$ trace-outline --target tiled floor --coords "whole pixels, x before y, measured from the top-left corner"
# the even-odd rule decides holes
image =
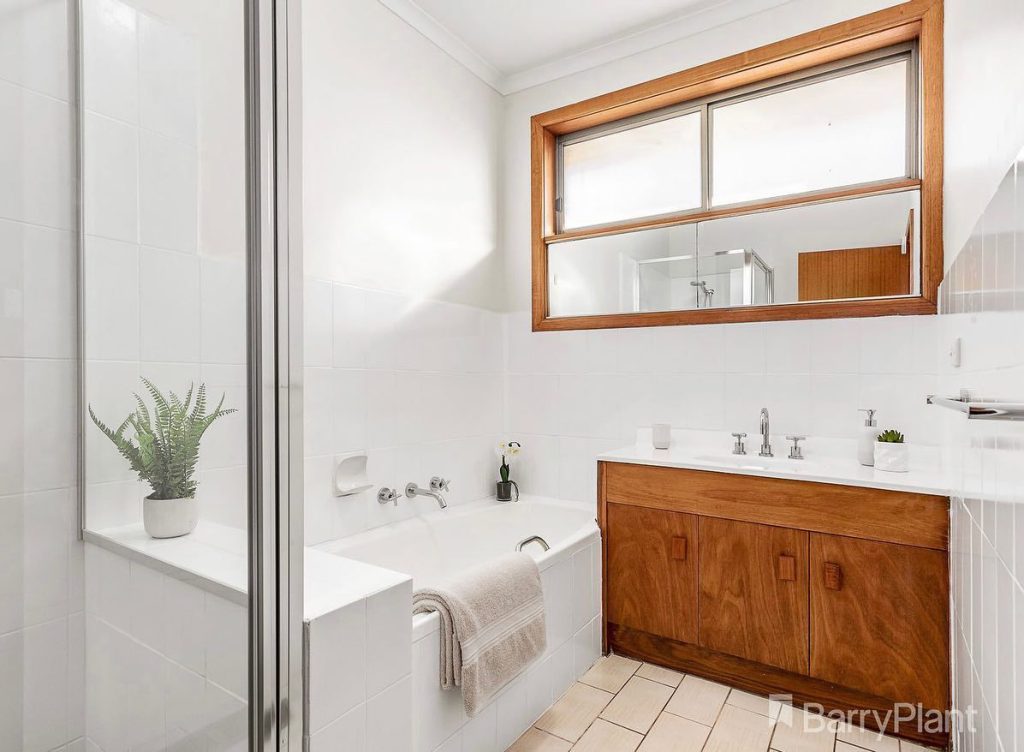
[[[510,752],[715,752],[928,752],[926,747],[856,729],[805,731],[803,711],[709,681],[611,654],[601,660],[509,748]]]

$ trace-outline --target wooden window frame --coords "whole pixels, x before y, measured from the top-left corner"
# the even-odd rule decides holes
[[[896,6],[531,117],[531,171],[532,319],[534,332],[607,328],[936,313],[938,289],[943,273],[942,218],[943,152],[943,0],[913,0]],[[904,179],[720,208],[678,217],[658,217],[556,233],[555,208],[558,137],[608,123],[838,61],[916,39],[920,65],[920,143],[922,172],[919,179]],[[707,309],[549,317],[548,246],[553,243],[684,224],[850,197],[879,194],[920,188],[921,240],[920,293],[916,296]]]

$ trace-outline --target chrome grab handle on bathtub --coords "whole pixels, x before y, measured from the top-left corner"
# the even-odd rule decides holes
[[[525,546],[531,543],[539,543],[542,547],[544,551],[550,550],[550,546],[542,536],[535,535],[524,539],[516,545],[516,551],[521,552]]]

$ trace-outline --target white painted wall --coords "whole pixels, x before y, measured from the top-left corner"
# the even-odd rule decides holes
[[[303,5],[303,218],[305,275],[305,363],[306,543],[313,544],[437,508],[432,499],[403,500],[396,506],[380,506],[375,499],[380,485],[401,489],[412,480],[424,487],[434,474],[452,479],[450,503],[479,498],[492,491],[498,464],[492,448],[501,429],[503,349],[503,270],[497,248],[497,200],[502,98],[376,0],[306,0]],[[349,453],[366,453],[371,490],[340,499],[331,494],[335,459]]]
[[[1015,158],[1024,140],[1024,78],[1021,74],[1020,42],[1024,35],[1024,11],[1019,0],[947,0],[945,6],[945,179],[944,232],[947,269],[958,251],[964,246],[978,219],[991,199],[1008,166]]]

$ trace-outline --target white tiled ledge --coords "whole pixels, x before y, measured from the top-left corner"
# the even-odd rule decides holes
[[[758,455],[759,436],[747,436],[747,456],[736,458],[731,453],[733,437],[724,432],[673,430],[671,448],[664,450],[653,449],[650,429],[639,429],[635,444],[598,455],[600,461],[617,462],[833,484],[945,496],[950,494],[951,483],[940,461],[939,449],[931,447],[910,445],[910,471],[903,473],[886,472],[860,465],[856,458],[856,441],[820,438],[811,436],[801,443],[805,460],[788,460],[789,442],[782,436],[771,436],[775,456],[770,463],[762,463]],[[706,456],[712,456],[722,461],[709,460]],[[730,464],[738,460],[748,460],[744,463]]]
[[[94,531],[86,530],[83,537],[86,541],[242,606],[248,606],[247,531],[201,520],[194,533],[176,538],[156,539],[149,537],[140,523]],[[304,557],[304,619],[309,620],[362,599],[410,579],[407,575],[306,547]]]

